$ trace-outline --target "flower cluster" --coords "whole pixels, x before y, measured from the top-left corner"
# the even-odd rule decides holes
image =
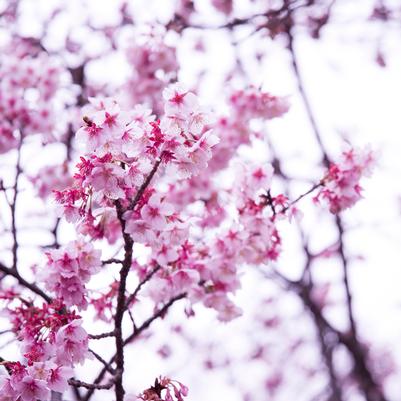
[[[210,0],[208,4],[222,20],[217,27],[197,12],[201,2],[193,0],[173,0],[161,24],[124,0],[106,25],[100,23],[92,11],[71,26],[66,8],[54,6],[38,14],[43,29],[29,29],[34,37],[17,36],[24,24],[23,9],[13,0],[0,11],[7,43],[0,45],[3,57],[0,63],[0,153],[16,154],[15,174],[0,181],[6,209],[3,231],[10,253],[0,265],[0,300],[11,328],[0,331],[6,338],[9,332],[19,345],[19,356],[0,361],[0,401],[55,401],[73,389],[77,398],[89,400],[97,390],[114,389],[116,401],[184,401],[189,391],[183,383],[161,376],[139,395],[125,397],[124,384],[129,374],[125,348],[131,342],[147,338],[146,331],[178,301],[185,298],[186,317],[194,316],[200,306],[213,309],[221,322],[228,322],[243,314],[234,298],[242,283],[245,269],[274,265],[282,253],[281,226],[297,214],[297,202],[318,189],[316,200],[325,202],[333,214],[353,206],[362,197],[361,178],[370,174],[374,158],[370,150],[344,152],[340,161],[332,164],[319,183],[292,200],[272,187],[275,166],[282,185],[289,180],[265,134],[270,120],[283,116],[289,109],[288,100],[254,86],[230,90],[222,107],[228,112],[214,118],[200,103],[195,91],[208,90],[210,63],[203,64],[204,56],[213,56],[216,48],[207,42],[209,27],[224,31],[264,29],[272,39],[286,27],[287,38],[298,19],[296,6],[276,8],[272,3],[261,9],[253,0],[248,13],[235,15],[240,3],[233,0]],[[268,292],[258,305],[254,325],[242,324],[256,343],[234,358],[213,352],[216,346],[207,347],[206,369],[253,359],[258,370],[267,361],[261,393],[257,383],[240,383],[242,399],[250,400],[256,392],[275,398],[288,383],[287,361],[305,345],[316,357],[306,333],[287,337],[290,341],[281,352],[270,335],[275,331],[280,342],[286,334],[277,301],[286,293],[269,285]],[[32,267],[37,283],[25,278],[23,249],[28,245],[20,227],[26,178],[34,185],[38,197],[46,202],[53,193],[59,215],[74,225],[77,239],[61,246],[59,218],[49,231],[55,238],[53,248],[43,250],[47,260],[41,268]],[[295,291],[303,305],[325,319],[324,307],[330,304],[329,284],[312,285],[310,266],[316,258],[333,255],[343,246],[341,241],[318,253],[312,251],[308,235],[301,230],[298,234],[306,258],[305,270],[295,283],[275,271],[270,276],[286,283],[285,290]],[[34,176],[26,177],[31,166],[26,148],[32,142],[36,147],[58,141],[57,147],[65,149],[65,161],[39,169]],[[350,370],[353,381],[341,376],[352,388],[350,397],[360,391],[380,400],[382,383],[379,371],[378,378]],[[116,84],[101,81],[103,67],[123,56],[120,45],[129,39],[125,54],[129,75],[118,74]],[[89,382],[73,379],[75,366],[85,363],[92,353],[103,366],[99,374]],[[199,65],[187,73],[180,70],[179,53],[187,43],[198,53]],[[88,336],[79,313],[87,308],[108,329]],[[109,363],[89,348],[89,340],[114,344]],[[236,76],[242,61],[242,50],[221,81],[246,83],[248,78]],[[51,37],[54,30],[53,22],[75,28],[56,47]],[[360,358],[359,340],[342,343],[351,365]],[[103,266],[110,266],[101,273],[112,272],[104,289],[90,290]],[[329,344],[334,357],[342,337],[323,320],[325,333],[337,340]],[[310,364],[297,364],[307,377],[322,374],[316,359]],[[266,157],[259,165],[254,159],[242,162],[259,144]],[[174,323],[170,328],[193,346],[195,337]],[[245,53],[254,57],[252,63],[264,64],[264,53],[255,48]],[[307,16],[313,3],[301,11],[315,25],[326,18]],[[195,86],[190,90],[175,82],[181,75]],[[165,343],[158,351],[166,359],[174,349]],[[104,247],[110,258],[102,258],[96,247]],[[338,377],[330,378],[335,398]],[[43,306],[26,292],[46,300]],[[366,352],[363,367],[373,363]],[[139,26],[141,19],[151,22],[147,27]],[[9,279],[17,285],[7,288]],[[71,160],[76,166],[71,175]],[[366,386],[357,386],[367,378]],[[295,18],[287,19],[290,10]]]
[[[270,189],[273,176],[273,167],[270,165],[263,166],[253,165],[240,166],[238,185],[235,189],[235,195],[240,222],[243,227],[246,234],[246,239],[244,242],[243,256],[246,263],[257,265],[266,263],[267,261],[276,260],[280,252],[281,240],[276,225],[276,215],[264,196]]]
[[[233,293],[240,287],[239,272],[239,266],[246,265],[266,264],[277,259],[281,246],[281,240],[275,222],[275,216],[269,206],[261,195],[267,191],[270,187],[273,171],[272,166],[268,165],[264,167],[256,166],[240,166],[236,175],[237,179],[232,195],[236,201],[236,214],[229,229],[221,228],[215,236],[208,242],[207,247],[201,248],[197,259],[202,264],[201,277],[206,292],[203,296],[203,301],[206,306],[212,307],[218,311],[218,320],[229,321],[241,314],[241,310],[229,299],[228,294]],[[205,257],[205,249],[209,250]]]
[[[56,301],[49,305],[45,304],[42,308],[32,306],[22,303],[20,307],[8,309],[13,325],[13,329],[21,343],[21,347],[24,357],[24,363],[7,361],[3,363],[7,369],[8,375],[0,374],[0,401],[35,401],[39,399],[45,401],[50,400],[51,391],[62,393],[68,388],[68,379],[73,376],[73,366],[77,363],[83,363],[88,354],[88,337],[86,331],[81,327],[82,321],[73,313],[67,312],[64,305]]]
[[[148,110],[138,106],[129,112],[121,111],[117,103],[109,99],[92,102],[90,117],[85,118],[85,125],[77,133],[77,140],[83,144],[86,154],[77,166],[78,170],[74,177],[74,185],[66,190],[56,192],[56,199],[63,207],[67,220],[72,221],[79,221],[85,233],[97,233],[101,232],[96,226],[106,213],[113,221],[114,202],[118,201],[127,205],[146,183],[146,179],[155,175],[157,170],[164,168],[179,179],[184,179],[197,174],[206,167],[212,154],[211,150],[218,140],[205,126],[209,120],[204,110],[199,106],[196,96],[174,84],[164,91],[165,103],[165,113],[161,120],[155,120]],[[129,221],[132,217],[137,224],[139,215],[144,222],[154,228],[161,220],[152,215],[156,210],[156,205],[161,199],[152,198],[151,203],[144,208],[143,213],[138,208],[128,207],[133,213],[126,215],[127,227],[132,225]],[[143,196],[141,207],[147,198]]]
[[[48,290],[52,291],[66,306],[76,306],[80,309],[85,309],[87,305],[85,284],[89,281],[92,275],[98,272],[101,266],[100,256],[101,252],[94,249],[92,244],[79,239],[70,243],[59,249],[55,249],[51,250],[46,253],[48,260],[47,264],[42,270],[40,275]]]
[[[274,96],[266,92],[263,92],[254,87],[251,86],[245,89],[236,91],[230,96],[230,102],[238,115],[241,115],[244,120],[248,120],[254,118],[272,119],[281,116],[288,111],[289,107],[287,99],[285,98]]]
[[[233,91],[228,100],[229,114],[221,117],[214,122],[213,129],[219,139],[219,143],[213,148],[213,156],[208,163],[208,168],[203,170],[197,175],[188,180],[181,182],[170,187],[169,199],[173,202],[176,208],[182,208],[200,199],[204,202],[204,209],[201,215],[201,225],[205,227],[216,227],[226,218],[226,205],[222,201],[220,181],[212,179],[230,166],[230,162],[236,155],[241,145],[250,145],[253,138],[259,135],[252,128],[250,122],[256,119],[260,119],[260,107],[249,107],[243,110],[241,96],[245,98],[247,96],[258,99],[275,99],[265,103],[264,119],[272,118],[277,115],[278,104],[282,105],[279,113],[284,113],[289,109],[285,98],[276,97],[266,92],[257,91],[254,86],[240,91]]]
[[[91,297],[89,300],[90,305],[92,305],[95,311],[97,318],[106,322],[112,322],[114,302],[113,301],[116,297],[118,293],[118,288],[119,282],[115,280],[109,287],[108,291],[102,293],[97,297]]]
[[[126,222],[125,230],[134,240],[151,248],[152,250],[149,270],[155,266],[163,266],[152,279],[148,287],[148,294],[158,304],[185,292],[191,303],[200,302],[217,311],[219,320],[228,321],[240,315],[241,311],[228,297],[240,287],[238,268],[245,264],[266,263],[277,258],[279,254],[281,243],[271,209],[261,195],[270,188],[273,173],[272,166],[253,166],[248,169],[244,166],[236,173],[236,186],[228,191],[223,202],[221,187],[219,196],[210,177],[225,168],[240,144],[250,142],[249,125],[250,114],[244,116],[234,111],[233,116],[238,116],[234,127],[231,120],[226,119],[227,125],[226,129],[218,132],[227,133],[227,137],[214,147],[212,157],[207,167],[185,179],[187,175],[180,172],[171,162],[166,169],[166,175],[178,177],[176,182],[169,183],[169,192],[162,194],[152,188],[145,191],[134,209],[127,211],[124,215]],[[165,93],[166,103],[165,110],[171,116],[178,115],[180,109],[197,110],[197,105],[192,95],[183,98],[174,87]],[[227,229],[227,225],[233,217],[227,214],[228,202],[232,201],[236,207],[236,218],[230,223],[231,228]],[[184,122],[172,117],[169,124],[179,124],[178,132],[183,130]],[[194,213],[191,209],[200,199],[204,203],[200,211]],[[190,119],[186,129],[194,131],[193,124]],[[260,118],[260,112],[256,109],[252,118]],[[272,118],[275,113],[266,111],[266,116]],[[274,97],[261,92],[260,97]],[[166,131],[165,125],[161,122],[162,132]],[[205,118],[201,114],[198,120],[202,122]],[[273,200],[278,206],[279,196]],[[265,107],[276,107],[273,102]],[[211,228],[218,229],[212,236]],[[219,131],[221,120],[215,126]]]
[[[53,191],[58,191],[64,189],[72,184],[72,180],[66,163],[58,165],[50,166],[45,166],[40,169],[32,178],[31,176],[31,181],[35,188],[37,192],[38,196],[44,200],[53,194]]]
[[[215,130],[220,139],[220,143],[217,146],[215,155],[210,164],[212,172],[227,167],[229,161],[235,154],[239,146],[250,143],[253,131],[250,126],[250,121],[257,119],[269,120],[281,116],[287,112],[290,107],[286,98],[275,96],[267,92],[263,92],[252,86],[240,90],[236,90],[231,93],[228,100],[228,104],[230,111],[229,116],[223,116],[218,119],[215,125]]]
[[[123,86],[121,96],[128,101],[127,103],[131,105],[144,104],[151,108],[158,116],[163,112],[162,92],[166,85],[172,80],[176,78],[178,67],[175,48],[167,45],[164,41],[163,35],[157,32],[153,32],[143,37],[138,39],[127,48],[126,53],[127,59],[129,64],[132,68],[132,75],[125,85]]]
[[[16,37],[2,49],[2,53],[7,55],[3,60],[0,66],[0,153],[4,153],[13,148],[17,147],[20,139],[16,134],[17,131],[26,135],[39,133],[44,134],[44,139],[49,141],[56,121],[54,109],[51,105],[60,85],[61,68],[44,52],[40,52],[37,46],[25,40]]]
[[[331,164],[329,169],[322,182],[323,186],[316,197],[317,201],[321,199],[328,203],[330,212],[336,214],[352,206],[362,198],[362,188],[359,183],[364,176],[370,176],[375,162],[375,158],[373,152],[368,148],[359,150],[352,149],[343,152],[339,162]]]
[[[150,401],[183,401],[188,393],[188,388],[181,383],[177,381],[170,379],[166,377],[161,377],[156,379],[154,385],[147,389],[142,392],[137,398],[137,400]]]
[[[236,174],[237,180],[231,192],[227,194],[237,207],[230,217],[224,213],[214,223],[206,224],[202,220],[197,227],[205,240],[200,240],[198,235],[189,235],[189,240],[173,243],[169,234],[169,242],[164,243],[163,238],[158,238],[154,246],[163,244],[165,260],[159,260],[160,264],[166,262],[167,267],[160,271],[152,280],[149,285],[148,294],[157,302],[161,302],[186,291],[188,299],[193,303],[201,302],[207,307],[215,309],[218,313],[218,319],[222,321],[229,321],[240,315],[241,311],[229,298],[240,286],[239,271],[240,266],[247,264],[263,264],[276,260],[280,252],[281,242],[276,225],[276,216],[263,196],[270,187],[273,174],[272,166],[248,166],[240,165]],[[132,230],[132,235],[137,235],[141,231],[137,228]],[[212,225],[216,228],[212,235],[210,229]],[[158,213],[160,219],[162,213]]]

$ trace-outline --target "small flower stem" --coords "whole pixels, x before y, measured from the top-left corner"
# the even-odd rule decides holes
[[[131,202],[128,208],[128,210],[133,210],[141,198],[146,189],[149,185],[152,179],[156,173],[160,164],[161,164],[162,159],[161,157],[156,160],[156,161],[152,169],[145,180],[141,186],[138,190],[134,198]]]
[[[302,194],[292,201],[285,207],[283,209],[281,212],[283,213],[289,209],[289,208],[297,203],[302,199],[313,192],[314,191],[318,188],[324,185],[322,179],[320,182],[312,186],[309,190]]]

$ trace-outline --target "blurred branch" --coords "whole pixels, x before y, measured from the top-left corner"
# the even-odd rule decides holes
[[[350,322],[350,335],[345,335],[332,328],[324,318],[319,308],[311,301],[309,293],[304,290],[299,293],[304,303],[313,315],[316,322],[320,325],[327,327],[338,336],[339,341],[346,347],[353,358],[354,364],[354,373],[365,396],[367,401],[386,401],[381,388],[376,382],[369,368],[364,348],[357,338],[357,330],[352,308],[352,298],[350,288],[348,273],[348,262],[344,253],[343,224],[341,217],[337,215],[335,221],[339,238],[339,252],[343,270],[343,280],[346,293],[348,317]],[[294,46],[294,38],[293,31],[294,25],[290,17],[286,31],[288,39],[288,48],[291,58],[291,62],[298,88],[301,97],[316,140],[321,151],[323,164],[327,167],[330,165],[329,157],[321,138],[322,137],[317,124],[308,98],[304,87]],[[337,391],[333,388],[333,394]]]
[[[19,178],[22,171],[21,166],[21,152],[23,141],[23,134],[20,130],[20,137],[17,152],[16,170],[13,189],[13,197],[10,204],[11,216],[11,231],[13,239],[12,252],[13,261],[11,269],[17,272],[18,258],[18,247],[19,247],[17,235],[16,216],[16,210],[18,194],[19,188],[18,189]]]
[[[52,300],[50,296],[49,296],[43,291],[33,283],[31,283],[26,280],[15,270],[7,267],[3,264],[0,261],[0,271],[4,273],[5,275],[9,275],[13,277],[24,287],[30,290],[34,293],[42,297],[47,303],[51,303]]]

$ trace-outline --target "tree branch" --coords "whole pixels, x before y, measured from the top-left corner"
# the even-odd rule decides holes
[[[152,169],[145,180],[141,186],[138,190],[134,198],[131,202],[128,208],[128,210],[133,210],[141,198],[144,192],[149,185],[152,179],[157,171],[160,164],[162,160],[162,157],[159,157],[156,161]]]
[[[128,274],[132,264],[133,241],[130,235],[125,232],[125,228],[126,224],[123,215],[124,211],[121,203],[117,200],[115,204],[118,218],[120,222],[121,226],[124,243],[124,248],[125,254],[121,270],[120,271],[120,280],[117,298],[116,312],[114,318],[115,326],[114,330],[116,349],[116,368],[120,373],[119,377],[116,378],[115,387],[116,401],[123,401],[125,392],[122,381],[122,373],[124,370],[124,343],[122,335],[122,322],[124,314],[126,302],[125,299],[126,283]]]
[[[359,383],[367,401],[387,401],[380,387],[376,382],[369,368],[364,349],[357,337],[355,320],[354,320],[351,301],[352,301],[348,277],[348,267],[344,252],[343,231],[342,220],[340,216],[336,216],[336,224],[339,235],[339,249],[342,265],[344,277],[344,281],[347,297],[347,308],[350,321],[350,328],[351,336],[347,336],[335,330],[330,326],[332,331],[336,333],[340,342],[346,347],[353,358],[354,362],[354,375],[359,378]],[[328,154],[325,148],[308,98],[303,83],[301,76],[294,46],[294,37],[292,32],[293,28],[292,18],[289,18],[286,30],[288,41],[288,47],[290,54],[294,73],[297,81],[298,89],[300,94],[316,140],[319,146],[323,156],[323,163],[327,168],[330,164]],[[322,319],[322,315],[317,306],[310,302],[306,304],[312,313]],[[304,302],[308,298],[303,298]],[[324,324],[328,324],[326,320]]]
[[[0,263],[0,271],[2,271],[5,275],[9,275],[17,279],[18,283],[22,285],[24,287],[30,290],[34,293],[42,297],[47,303],[51,303],[52,299],[50,296],[49,296],[43,291],[33,283],[31,283],[26,280],[15,270],[13,270],[5,266],[4,264]]]
[[[21,152],[23,140],[23,135],[21,130],[20,138],[17,150],[17,157],[15,179],[13,189],[13,197],[10,204],[11,212],[11,231],[13,239],[12,252],[13,261],[12,264],[12,270],[17,271],[18,257],[18,241],[17,237],[16,214],[16,209],[18,194],[19,189],[18,188],[19,178],[22,171],[21,166]]]
[[[129,337],[124,340],[123,347],[130,343],[135,339],[153,323],[158,318],[165,315],[170,307],[177,301],[186,297],[186,293],[182,293],[170,299],[161,309],[157,311],[149,318],[140,325]],[[96,378],[93,383],[96,385],[100,383],[103,379],[106,373],[107,373],[107,369],[104,367]],[[95,389],[94,388],[88,389],[88,391],[82,401],[89,401],[94,393]],[[109,361],[108,364],[109,366],[116,361],[117,355],[116,353]]]

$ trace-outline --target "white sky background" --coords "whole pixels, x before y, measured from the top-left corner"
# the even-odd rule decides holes
[[[365,181],[365,199],[345,215],[349,228],[346,239],[348,254],[365,258],[361,261],[357,260],[352,264],[351,281],[360,332],[379,345],[388,345],[401,365],[401,274],[400,249],[401,227],[400,223],[401,193],[401,114],[399,109],[401,102],[401,24],[385,31],[378,23],[366,25],[366,17],[371,9],[371,0],[338,1],[339,6],[334,8],[335,21],[324,29],[318,42],[300,34],[295,43],[302,77],[325,142],[332,158],[342,150],[340,135],[344,134],[353,144],[362,145],[369,143],[380,152],[379,164],[372,178]],[[275,43],[256,35],[241,42],[239,53],[244,60],[245,69],[254,83],[273,93],[290,96],[292,106],[290,112],[283,118],[269,124],[269,134],[283,162],[283,170],[296,178],[317,179],[322,171],[315,168],[319,156],[290,67],[290,59],[279,40]],[[239,393],[232,390],[221,375],[204,373],[199,366],[200,358],[192,353],[188,354],[178,340],[173,340],[178,352],[173,365],[159,364],[150,356],[145,342],[127,352],[127,363],[132,366],[132,375],[126,379],[127,386],[136,391],[151,383],[163,368],[190,386],[190,401],[230,399],[236,401],[241,399]],[[205,34],[206,53],[189,58],[188,48],[193,42],[189,39],[178,45],[178,53],[182,68],[180,79],[189,85],[193,84],[196,71],[206,67],[209,73],[200,91],[203,103],[214,104],[222,99],[221,83],[233,57],[233,51],[226,45],[227,33],[213,31]],[[221,325],[215,321],[213,313],[205,312],[198,308],[199,318],[188,321],[188,331],[209,337],[215,335],[216,343],[223,344],[238,353],[245,344],[241,338],[254,310],[254,292],[264,292],[267,288],[255,289],[258,284],[257,277],[247,275],[244,280],[244,290],[237,296],[238,304],[245,309],[245,317],[226,325]],[[311,234],[313,249],[319,250],[333,243],[335,238],[326,212],[308,214],[316,207],[310,205],[310,200],[303,200],[300,205],[305,211],[304,223]],[[113,18],[116,2],[103,0],[75,0],[67,2],[76,25],[82,21],[86,8],[101,23]],[[291,277],[297,277],[300,265],[292,228],[284,227],[288,232],[287,239],[283,234],[284,250],[277,266]],[[170,2],[162,0],[134,1],[135,17],[145,20],[154,19],[155,15],[162,19],[169,11]],[[92,68],[94,76],[116,82],[125,71],[120,59],[103,61]],[[35,32],[35,15],[41,15],[57,1],[47,0],[26,0],[28,20],[24,29]],[[334,262],[325,261],[315,268],[316,277],[323,282],[330,280],[334,282],[340,278],[339,266]],[[197,2],[203,12],[209,25],[219,24],[223,20],[208,6],[207,1]],[[383,69],[373,62],[379,36],[389,65]],[[39,164],[46,159],[58,160],[54,149],[37,156],[34,149],[24,156]],[[342,327],[343,316],[338,306],[328,310],[330,318]],[[61,21],[51,34],[55,41],[62,38],[68,21]],[[252,52],[256,48],[265,52],[265,61],[258,67],[252,60]],[[395,381],[391,386],[393,400],[401,400],[401,385]],[[291,190],[293,196],[303,192],[310,183],[296,183]],[[343,297],[334,284],[332,294],[333,303]],[[309,331],[309,325],[292,327],[290,321],[288,330]],[[247,15],[246,2],[237,1],[238,9]],[[199,36],[199,31],[186,32],[189,38]],[[257,156],[262,160],[265,156],[263,146]],[[34,252],[21,256],[29,262]],[[288,300],[288,310],[297,309]],[[245,38],[248,32],[242,31],[237,36]],[[169,323],[161,322],[160,330]],[[177,317],[183,308],[177,308]],[[99,394],[97,400],[106,399]],[[93,332],[102,331],[96,327]],[[86,34],[76,31],[77,35]]]

